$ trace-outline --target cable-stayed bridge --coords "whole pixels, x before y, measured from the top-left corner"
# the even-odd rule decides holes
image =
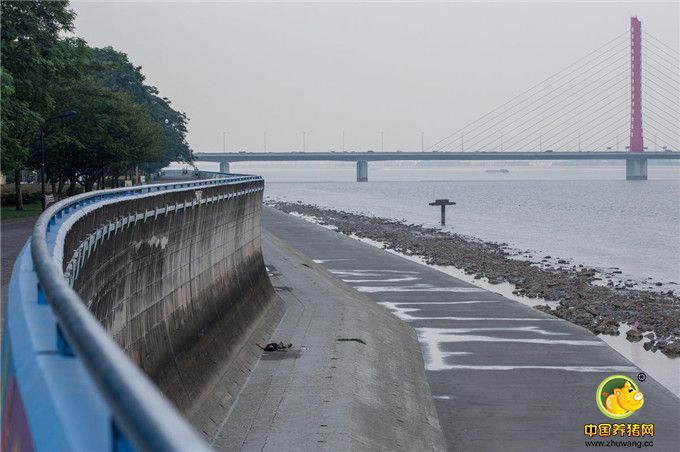
[[[626,160],[626,179],[635,180],[647,179],[647,159],[680,159],[680,52],[642,29],[639,19],[632,16],[629,29],[589,53],[471,122],[459,128],[421,151],[395,152],[282,152],[196,153],[196,160],[220,162],[222,171],[228,171],[230,162],[252,161],[357,161],[357,181],[368,181],[368,162],[394,160]]]

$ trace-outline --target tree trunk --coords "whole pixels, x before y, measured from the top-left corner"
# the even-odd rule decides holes
[[[57,191],[56,188],[56,182],[54,176],[53,176],[51,177],[50,178],[50,183],[51,193],[54,197],[55,195],[55,200],[57,199],[56,196]]]
[[[69,177],[69,188],[67,193],[69,197],[74,195],[76,193],[77,183],[77,178],[76,176],[73,176]]]
[[[61,176],[59,179],[56,190],[56,193],[52,193],[55,195],[55,199],[57,200],[61,200],[62,199],[63,189],[64,189],[65,177]]]
[[[82,183],[84,188],[84,192],[89,192],[93,190],[94,182],[95,184],[96,179],[91,177],[85,177]]]
[[[23,201],[21,185],[21,172],[20,168],[16,168],[14,172],[15,180],[15,208],[19,211],[23,210]]]

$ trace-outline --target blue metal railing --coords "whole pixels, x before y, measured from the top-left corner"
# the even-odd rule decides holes
[[[56,325],[56,350],[59,357],[79,360],[96,387],[112,418],[110,447],[125,449],[128,441],[140,450],[205,450],[209,447],[153,383],[126,355],[88,309],[65,277],[61,261],[63,243],[58,243],[59,229],[71,227],[66,224],[67,219],[87,206],[150,196],[170,191],[241,183],[262,180],[260,177],[209,172],[201,172],[202,180],[160,184],[87,193],[66,199],[51,206],[37,220],[30,241],[30,256],[28,246],[24,248],[15,267],[10,288],[10,303],[28,303],[26,294],[31,291],[30,286],[37,281],[36,304],[48,303]],[[3,355],[3,381],[7,376],[7,362],[12,362],[19,375],[22,366],[17,360],[25,359],[11,349],[15,344],[37,355],[42,353],[35,344],[41,342],[34,338],[14,337],[9,330],[13,310],[31,315],[32,306],[13,306],[8,315],[3,344]],[[22,319],[24,324],[15,329],[23,331],[23,336],[31,336],[30,319]],[[82,448],[86,445],[66,441],[66,447]],[[11,402],[4,398],[3,403],[3,421],[8,414],[6,405]],[[31,436],[44,435],[49,438],[54,432],[31,432]],[[33,439],[36,446],[48,444],[44,438]],[[12,300],[12,287],[20,294],[20,300]],[[106,410],[94,410],[93,416],[106,416]],[[40,375],[49,387],[50,375]],[[22,407],[29,419],[31,407]],[[22,386],[21,377],[16,375],[16,385]],[[32,363],[34,368],[44,370],[39,363]],[[78,366],[70,366],[72,372],[78,371]],[[43,427],[58,429],[57,424]],[[35,318],[44,319],[44,311]],[[78,386],[78,380],[70,383]],[[26,423],[31,428],[30,418]]]

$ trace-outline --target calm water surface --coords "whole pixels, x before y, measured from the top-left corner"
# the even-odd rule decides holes
[[[311,163],[284,166],[245,164],[232,165],[232,170],[262,174],[267,181],[266,196],[271,199],[298,201],[432,226],[438,226],[439,209],[427,204],[437,198],[449,198],[458,204],[447,209],[447,229],[486,240],[505,242],[517,249],[530,250],[537,256],[549,255],[600,268],[620,268],[624,275],[640,282],[651,277],[655,281],[680,283],[680,168],[650,168],[650,181],[624,181],[624,167],[509,167],[510,173],[486,173],[484,167],[465,167],[433,168],[413,166],[380,167],[371,163],[368,183],[354,183],[354,165],[329,165]]]

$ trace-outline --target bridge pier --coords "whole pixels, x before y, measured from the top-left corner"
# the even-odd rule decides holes
[[[642,156],[634,156],[626,159],[626,180],[647,180],[647,158]]]
[[[229,173],[230,171],[230,163],[228,162],[220,162],[219,171],[223,173]]]
[[[366,161],[357,161],[357,182],[367,182],[368,180],[368,162]]]

